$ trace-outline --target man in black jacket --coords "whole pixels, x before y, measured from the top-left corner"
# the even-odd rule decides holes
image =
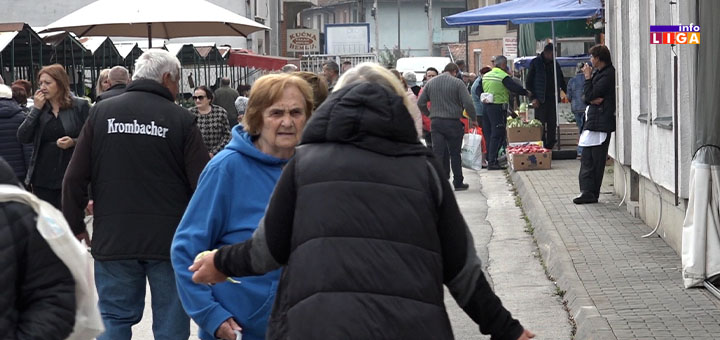
[[[76,309],[75,282],[69,270],[53,251],[38,231],[36,225],[37,215],[30,206],[16,202],[0,202],[0,283],[0,337],[4,339],[49,339],[62,340],[67,338],[74,329]],[[13,171],[5,160],[0,157],[0,184],[21,186]]]
[[[560,89],[567,93],[567,88],[561,68],[559,64],[555,63],[557,78],[555,78],[553,67],[553,44],[549,43],[544,48],[543,52],[534,59],[533,59],[529,68],[526,83],[526,89],[532,92],[530,98],[535,111],[535,117],[542,122],[545,128],[543,135],[543,143],[546,148],[552,149],[556,142],[557,117],[556,110],[556,93]]]
[[[572,201],[576,204],[597,203],[603,178],[611,134],[616,129],[615,76],[615,70],[612,64],[610,52],[605,45],[596,45],[590,49],[592,68],[587,63],[583,69],[585,80],[583,91],[583,98],[588,105],[580,139],[578,144],[583,147],[579,177],[579,183],[581,194]]]
[[[108,74],[108,80],[110,83],[111,87],[96,98],[96,104],[102,100],[110,98],[124,93],[128,83],[130,82],[130,78],[128,70],[122,66],[116,66],[111,68]]]
[[[148,50],[137,60],[132,84],[120,95],[103,101],[92,108],[91,115],[81,133],[73,156],[63,181],[63,211],[74,233],[81,239],[89,239],[83,219],[83,210],[87,203],[87,187],[91,182],[94,201],[94,229],[92,240],[92,253],[95,259],[95,278],[99,296],[99,307],[107,330],[97,340],[130,340],[132,326],[141,320],[147,279],[152,290],[154,315],[153,328],[156,339],[187,339],[189,335],[189,318],[185,313],[178,298],[169,253],[172,238],[197,183],[199,175],[209,159],[208,153],[196,124],[196,118],[187,110],[174,103],[180,77],[180,64],[177,58],[162,50]]]

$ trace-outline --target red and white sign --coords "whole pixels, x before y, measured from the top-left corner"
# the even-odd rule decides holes
[[[287,52],[320,52],[320,46],[319,39],[320,37],[319,30],[313,29],[287,29]]]
[[[515,37],[504,37],[503,40],[503,55],[509,60],[514,60],[517,56],[517,49],[518,45],[517,38]]]

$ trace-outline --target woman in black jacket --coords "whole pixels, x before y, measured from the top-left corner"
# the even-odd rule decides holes
[[[583,89],[583,99],[588,104],[580,138],[578,145],[583,147],[579,177],[579,183],[581,194],[572,201],[577,204],[597,203],[602,182],[612,132],[616,130],[615,70],[612,64],[610,52],[605,45],[596,45],[590,49],[592,67],[586,64],[583,70],[585,81]]]
[[[66,339],[73,330],[76,309],[75,282],[69,270],[51,249],[36,228],[37,215],[29,206],[15,202],[0,202],[0,283],[0,339],[48,339],[59,340]],[[19,185],[15,175],[7,163],[0,157],[0,184]]]
[[[256,275],[284,266],[267,333],[268,339],[453,339],[453,334],[443,300],[443,284],[447,286],[458,303],[479,326],[482,333],[493,335],[493,339],[528,339],[534,336],[511,317],[484,277],[470,232],[459,210],[450,184],[440,176],[444,171],[430,151],[420,143],[409,112],[407,98],[398,80],[379,64],[363,63],[346,72],[336,85],[333,93],[308,122],[295,156],[285,167],[268,206],[265,217],[251,239],[239,244],[223,247],[201,258],[190,267],[195,283],[219,283],[228,276]]]
[[[17,132],[17,138],[22,143],[33,143],[33,153],[25,181],[26,185],[31,185],[33,193],[40,198],[60,209],[62,181],[73,152],[78,136],[89,114],[89,103],[82,99],[72,97],[70,92],[68,76],[63,66],[58,64],[42,67],[39,73],[39,90],[35,93],[33,108]]]

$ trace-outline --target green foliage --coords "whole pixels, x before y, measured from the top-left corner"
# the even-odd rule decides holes
[[[397,60],[404,57],[409,57],[409,49],[404,51],[396,46],[394,46],[391,51],[386,45],[378,54],[378,62],[382,65],[388,68],[395,68]]]

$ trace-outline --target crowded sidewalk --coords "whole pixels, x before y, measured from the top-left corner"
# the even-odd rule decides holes
[[[631,216],[624,205],[619,207],[620,199],[611,192],[607,173],[598,204],[574,205],[571,200],[579,193],[577,176],[581,162],[575,160],[553,161],[551,170],[511,172],[511,177],[517,189],[525,211],[531,221],[538,244],[551,275],[557,280],[559,288],[565,291],[564,297],[577,324],[576,339],[716,339],[720,333],[720,302],[705,289],[683,289],[680,256],[657,235],[647,238],[640,237],[652,230],[640,220]]]

